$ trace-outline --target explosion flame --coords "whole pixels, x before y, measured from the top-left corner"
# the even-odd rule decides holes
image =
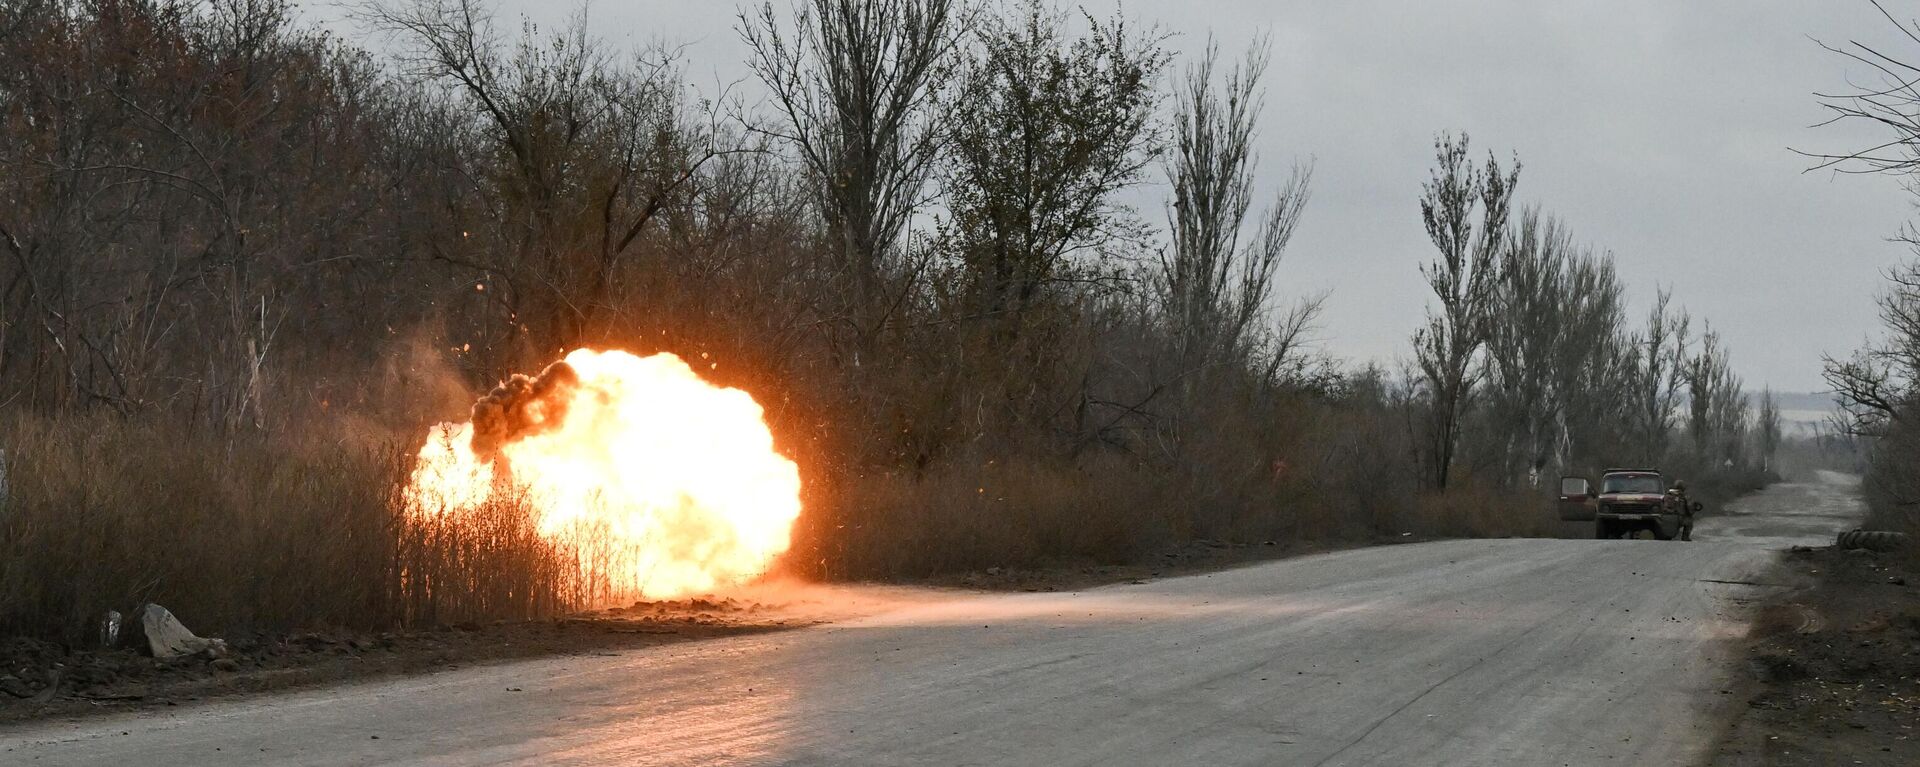
[[[764,573],[790,544],[791,529],[801,510],[798,467],[776,450],[761,408],[748,393],[707,383],[676,355],[663,353],[643,358],[621,351],[578,349],[533,378],[518,374],[474,405],[471,422],[438,424],[421,448],[404,497],[410,514],[458,523],[459,516],[508,495],[525,500],[540,536],[575,551],[595,551],[598,571],[613,594],[651,599],[680,598],[747,581]]]

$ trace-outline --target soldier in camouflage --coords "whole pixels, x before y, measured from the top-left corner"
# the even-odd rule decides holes
[[[1686,493],[1686,483],[1682,480],[1676,480],[1663,498],[1664,512],[1679,515],[1680,520],[1678,536],[1681,541],[1690,541],[1695,521],[1695,515],[1693,504]]]

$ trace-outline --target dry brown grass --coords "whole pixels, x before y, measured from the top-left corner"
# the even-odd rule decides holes
[[[0,632],[84,642],[105,610],[128,611],[145,600],[165,604],[195,629],[213,633],[320,627],[365,629],[541,618],[607,601],[607,552],[554,546],[535,533],[523,504],[509,497],[449,522],[409,516],[397,493],[416,445],[405,428],[390,434],[343,416],[237,431],[188,427],[163,415],[16,416],[0,429],[13,490],[0,518]],[[1350,543],[1402,536],[1551,535],[1550,507],[1535,496],[1465,484],[1443,496],[1423,497],[1401,465],[1408,443],[1391,412],[1366,399],[1311,400],[1228,392],[1209,395],[1188,417],[1177,443],[1139,437],[1123,448],[1105,443],[1064,450],[1059,442],[989,434],[913,468],[861,469],[842,455],[843,445],[890,439],[889,420],[814,418],[826,440],[787,440],[806,471],[806,505],[783,569],[825,580],[918,578],[991,567],[1135,563],[1192,540]]]
[[[1450,487],[1449,492],[1424,494],[1416,501],[1413,514],[1407,519],[1405,532],[1424,537],[1554,537],[1560,528],[1546,495],[1517,490],[1502,490],[1470,483]]]
[[[1041,459],[1005,458],[947,462],[916,477],[902,473],[876,474],[847,478],[828,505],[809,510],[796,531],[796,550],[789,557],[790,568],[807,575],[830,579],[873,579],[922,576],[994,566],[1030,566],[1052,561],[1125,561],[1170,538],[1169,499],[1147,473],[1131,469],[1120,459],[1099,459],[1076,465]]]
[[[454,526],[407,519],[393,495],[406,469],[405,450],[360,436],[281,438],[259,433],[225,437],[161,422],[102,417],[14,418],[0,435],[8,447],[9,498],[0,518],[0,633],[86,641],[107,609],[125,612],[147,600],[164,604],[194,629],[221,632],[315,626],[372,629],[417,624],[544,616],[580,608],[591,592],[580,580],[570,552],[556,551],[533,534],[521,509],[499,504]]]

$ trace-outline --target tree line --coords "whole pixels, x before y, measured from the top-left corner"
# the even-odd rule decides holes
[[[1590,474],[1608,466],[1661,467],[1678,476],[1692,475],[1745,488],[1757,480],[1741,475],[1767,472],[1780,438],[1779,414],[1768,391],[1754,408],[1718,334],[1705,322],[1696,337],[1691,316],[1662,288],[1640,323],[1628,317],[1626,290],[1610,253],[1578,242],[1567,225],[1538,206],[1516,207],[1512,200],[1521,176],[1518,158],[1503,166],[1496,156],[1475,160],[1466,135],[1442,134],[1435,144],[1435,163],[1420,200],[1421,219],[1437,253],[1420,271],[1435,295],[1425,325],[1414,335],[1416,398],[1422,400],[1423,464],[1430,484],[1443,489],[1462,471],[1502,482],[1536,485],[1546,473]]]
[[[502,20],[481,0],[372,0],[352,6],[355,22],[386,43],[378,55],[300,20],[284,0],[0,0],[0,410],[169,423],[211,446],[341,428],[363,443],[406,444],[432,419],[459,416],[470,392],[584,345],[673,352],[762,400],[778,439],[808,472],[801,569],[832,576],[895,574],[1058,557],[1124,558],[1176,540],[1538,532],[1547,518],[1542,477],[1634,463],[1751,486],[1779,442],[1778,408],[1752,406],[1719,336],[1662,289],[1636,319],[1610,253],[1579,242],[1559,217],[1516,201],[1521,164],[1475,153],[1464,134],[1440,134],[1429,181],[1405,194],[1434,246],[1418,267],[1435,296],[1400,368],[1339,363],[1313,343],[1320,303],[1285,280],[1285,255],[1311,210],[1312,165],[1257,155],[1270,44],[1177,60],[1161,27],[1036,0],[814,0],[746,5],[735,22],[755,81],[718,94],[694,90],[676,48],[616,49],[593,35],[584,13],[556,30]],[[1136,211],[1125,196],[1153,183],[1166,192],[1161,211]]]

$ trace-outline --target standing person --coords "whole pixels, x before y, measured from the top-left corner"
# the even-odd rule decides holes
[[[1695,521],[1694,505],[1686,493],[1686,482],[1677,479],[1666,493],[1663,502],[1665,512],[1680,515],[1679,540],[1690,541]]]

